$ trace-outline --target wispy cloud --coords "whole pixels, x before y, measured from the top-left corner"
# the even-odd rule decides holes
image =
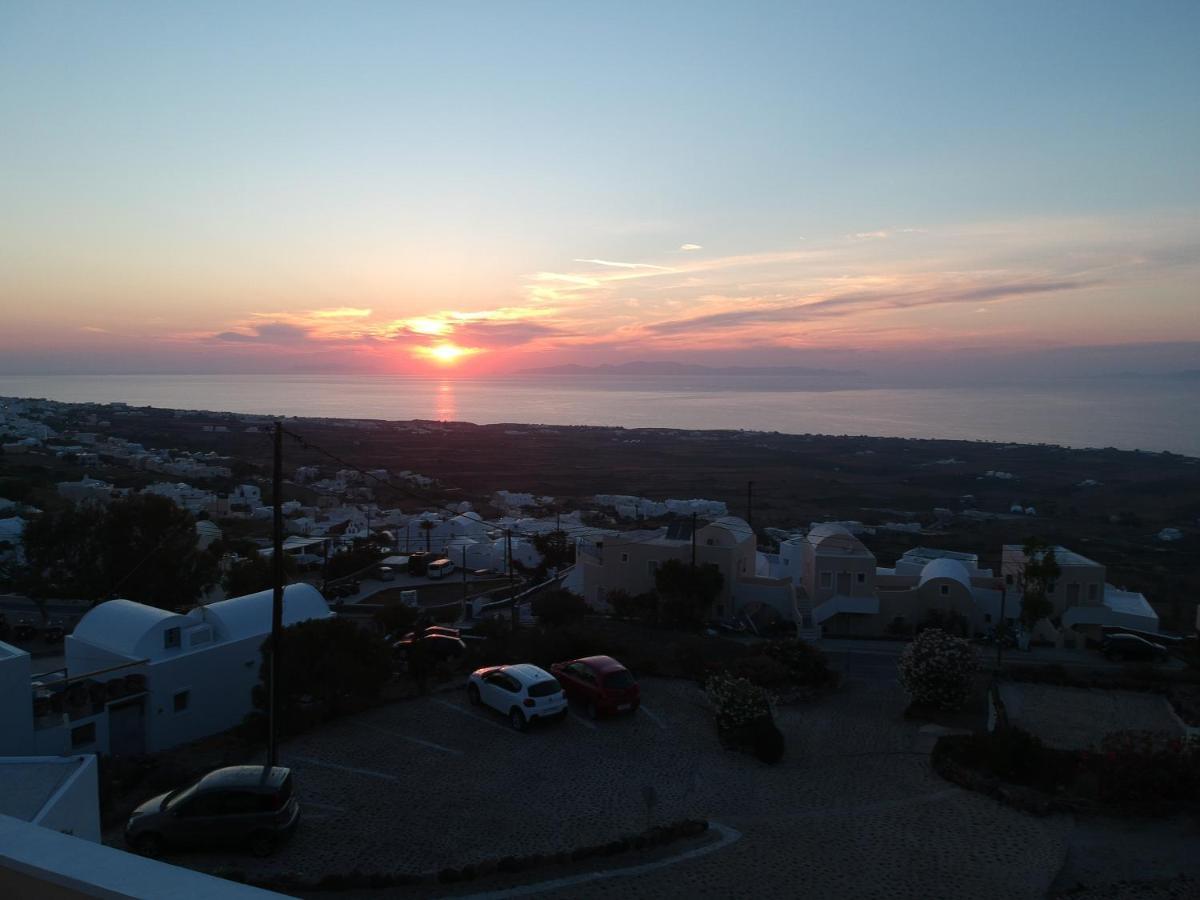
[[[369,308],[345,307],[338,307],[334,308],[313,310],[308,314],[315,319],[331,319],[364,318],[371,316],[373,310]]]
[[[583,258],[579,259],[575,259],[574,262],[587,263],[603,266],[626,269],[648,269],[664,271],[674,271],[671,267],[662,266],[644,263],[635,263],[612,261],[600,259],[594,259]]]
[[[688,252],[695,251],[703,249],[702,245],[697,244],[693,243],[683,243],[679,248],[679,250]]]

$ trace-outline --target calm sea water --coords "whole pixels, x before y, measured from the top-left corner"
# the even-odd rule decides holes
[[[1170,451],[1200,457],[1200,383],[1168,378],[1090,379],[1045,386],[898,388],[854,387],[836,381],[783,376],[545,377],[508,377],[481,379],[438,379],[397,376],[220,376],[0,376],[0,396],[37,397],[72,402],[126,402],[134,405],[323,417],[453,420],[481,423],[583,424],[694,429],[742,429],[786,432],[980,440]]]

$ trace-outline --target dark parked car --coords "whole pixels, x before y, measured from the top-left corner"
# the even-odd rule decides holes
[[[1139,660],[1154,661],[1165,660],[1169,654],[1164,646],[1130,634],[1111,634],[1104,637],[1101,650],[1108,659],[1122,658],[1128,660]]]
[[[568,698],[583,702],[590,717],[596,718],[602,715],[636,711],[640,703],[640,688],[631,672],[610,656],[592,656],[552,665],[551,672],[563,686]]]
[[[410,651],[418,646],[422,653],[427,654],[426,659],[436,662],[459,658],[466,652],[466,646],[457,629],[440,626],[430,626],[422,631],[406,633],[404,637],[392,643],[393,661],[407,663]]]
[[[156,856],[165,847],[196,847],[223,844],[247,847],[257,856],[268,856],[296,827],[301,812],[294,796],[290,769],[280,767],[236,766],[215,770],[189,786],[150,799],[136,809],[125,827],[126,844],[143,855]]]

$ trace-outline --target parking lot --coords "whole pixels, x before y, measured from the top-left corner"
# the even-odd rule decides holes
[[[902,718],[903,698],[894,682],[854,678],[833,696],[778,711],[777,720],[787,739],[786,758],[774,768],[720,747],[701,690],[691,682],[644,678],[642,710],[632,717],[591,722],[575,711],[566,720],[515,733],[500,716],[469,705],[461,687],[342,720],[285,743],[280,758],[293,768],[305,818],[292,841],[264,861],[234,854],[171,854],[171,861],[198,868],[238,869],[253,875],[291,873],[313,879],[332,872],[423,872],[511,855],[549,853],[610,840],[656,823],[699,817],[718,823],[735,838],[705,856],[681,857],[658,869],[619,871],[637,862],[620,858],[595,865],[618,869],[618,877],[584,881],[551,892],[565,896],[743,895],[794,896],[802,883],[815,895],[910,897],[1042,897],[1062,863],[1071,822],[1064,817],[1034,818],[948,784],[930,770],[927,753],[935,736]],[[403,896],[426,896],[427,887],[386,891]],[[525,881],[554,878],[557,871],[524,874]],[[484,891],[495,885],[481,881],[456,892]]]

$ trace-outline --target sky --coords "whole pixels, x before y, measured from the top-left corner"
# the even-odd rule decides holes
[[[897,373],[933,369],[948,377],[1033,363],[1039,374],[1200,369],[1200,3],[1186,2],[653,2],[110,3],[0,0],[0,373],[326,372],[480,374],[543,366],[669,360],[725,365],[806,365]]]

